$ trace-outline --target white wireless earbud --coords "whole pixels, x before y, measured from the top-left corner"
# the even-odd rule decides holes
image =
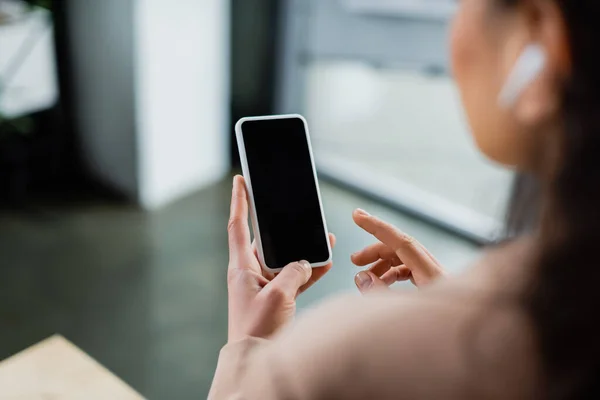
[[[514,106],[524,90],[537,78],[544,68],[546,63],[546,54],[544,48],[538,44],[530,44],[523,50],[516,63],[498,97],[498,102],[502,107],[507,108]]]

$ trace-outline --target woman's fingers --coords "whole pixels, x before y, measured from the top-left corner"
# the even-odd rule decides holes
[[[363,229],[374,236],[394,251],[402,262],[415,273],[421,273],[428,276],[438,274],[441,268],[435,259],[431,257],[421,244],[408,235],[400,231],[395,227],[369,214],[362,210],[356,210],[353,214],[354,221]]]
[[[372,290],[387,288],[395,282],[401,281],[412,280],[412,274],[409,268],[403,265],[388,267],[387,271],[383,273],[380,277],[371,269],[366,271],[359,272],[355,277],[355,283],[362,294]],[[384,264],[390,262],[386,260],[382,260],[381,266],[386,265]]]
[[[416,242],[413,238],[402,232],[392,225],[379,219],[369,214],[363,210],[357,210],[353,213],[353,217],[356,224],[366,231],[371,234],[384,244],[395,251],[398,256],[405,261],[403,255],[413,258],[421,253],[425,254],[427,253],[418,251]]]
[[[389,286],[396,282],[412,279],[412,275],[411,270],[407,267],[403,265],[397,266],[391,268],[380,276],[381,281],[388,286]]]
[[[375,262],[379,260],[386,260],[397,259],[399,260],[394,250],[388,246],[383,243],[379,242],[371,245],[351,255],[351,259],[354,264],[358,266],[365,266]]]
[[[387,285],[379,278],[369,271],[362,271],[355,275],[355,283],[361,293],[365,293],[372,290],[381,289],[387,288]]]
[[[228,227],[229,247],[231,263],[230,261],[230,268],[237,269],[249,268],[252,263],[252,249],[250,239],[250,233],[248,223],[248,201],[245,183],[243,177],[235,176],[233,183],[230,216]]]
[[[372,272],[375,276],[380,277],[392,267],[392,261],[390,260],[379,260],[370,267],[369,267],[368,271]]]
[[[276,276],[273,279],[264,289],[264,295],[273,297],[271,300],[275,302],[282,300],[292,300],[296,298],[300,288],[308,282],[313,272],[313,269],[308,261],[302,261],[289,264]]]
[[[395,259],[387,260],[380,260],[371,265],[368,270],[372,272],[375,276],[381,277],[385,273],[391,268],[396,266],[403,265],[397,257]]]
[[[335,246],[337,242],[337,240],[336,236],[332,233],[330,232],[328,235],[328,236],[330,243],[330,247],[333,249]]]

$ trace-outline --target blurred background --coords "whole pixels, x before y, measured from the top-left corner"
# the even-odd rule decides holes
[[[447,32],[457,1],[447,0],[0,0],[0,360],[56,332],[65,336],[150,399],[190,399],[207,395],[219,349],[226,342],[227,300],[225,282],[227,263],[226,227],[232,174],[240,169],[232,126],[242,116],[295,112],[304,114],[309,122],[329,227],[338,237],[333,271],[298,301],[301,311],[336,292],[355,292],[350,254],[373,241],[352,224],[351,211],[358,206],[387,219],[422,242],[453,272],[461,272],[501,231],[513,175],[484,160],[472,143],[448,65]]]

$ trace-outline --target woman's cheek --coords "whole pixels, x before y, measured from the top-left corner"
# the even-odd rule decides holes
[[[466,1],[463,1],[458,13],[456,14],[451,28],[450,39],[450,48],[451,66],[454,79],[459,91],[465,112],[472,128],[475,121],[473,121],[472,96],[469,95],[470,91],[469,88],[473,86],[474,82],[472,82],[476,77],[473,70],[477,61],[472,53],[474,53],[472,39],[468,39],[472,30],[469,25],[469,11],[465,6]]]
[[[494,110],[493,95],[490,86],[492,72],[489,67],[494,61],[494,50],[490,41],[485,38],[490,33],[485,29],[486,23],[486,0],[463,0],[453,22],[450,38],[451,52],[451,62],[455,81],[459,91],[465,113],[473,136],[479,148],[487,155],[490,147],[490,121],[494,120],[493,110]]]
[[[465,56],[464,41],[464,36],[465,38],[463,19],[464,19],[462,9],[455,17],[451,26],[450,37],[450,50],[451,66],[454,78],[459,86],[461,81],[462,71],[465,63],[464,60]]]

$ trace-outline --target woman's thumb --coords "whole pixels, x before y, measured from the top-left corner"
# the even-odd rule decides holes
[[[362,271],[355,275],[355,283],[361,293],[365,293],[372,290],[383,288],[387,288],[387,285],[380,279],[370,271]]]
[[[289,298],[294,299],[300,287],[308,282],[312,274],[312,269],[310,263],[306,261],[302,261],[298,262],[292,263],[284,267],[282,271],[268,284],[275,288],[275,287],[283,294]]]

